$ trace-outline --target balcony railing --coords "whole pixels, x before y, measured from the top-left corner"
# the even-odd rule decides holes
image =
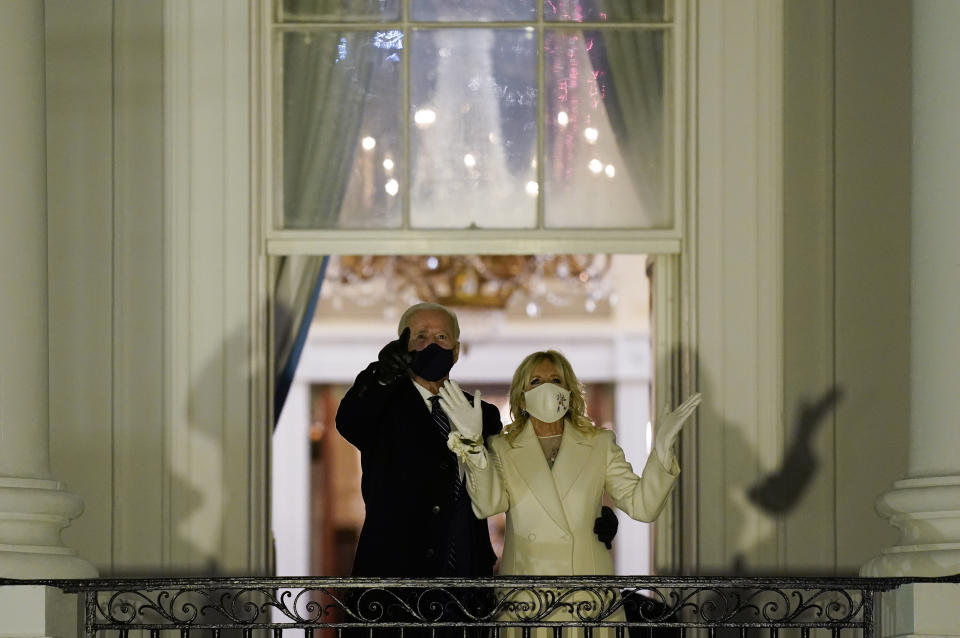
[[[756,638],[874,637],[880,593],[910,582],[957,582],[956,576],[950,579],[617,577],[578,577],[506,577],[479,579],[268,578],[170,578],[158,579],[27,581],[0,580],[0,585],[48,585],[79,596],[83,611],[83,634],[88,638],[114,636],[125,638],[132,632],[148,632],[150,636],[178,635],[182,638],[259,635],[346,638],[416,637],[471,638],[554,638],[602,636],[606,638],[690,638],[694,636]]]

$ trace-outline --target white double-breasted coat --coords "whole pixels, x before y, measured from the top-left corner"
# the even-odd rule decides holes
[[[586,433],[567,423],[553,468],[549,468],[532,426],[523,427],[511,444],[503,434],[490,437],[486,444],[490,462],[483,469],[467,462],[467,487],[477,517],[484,518],[503,511],[507,513],[503,554],[500,565],[500,575],[604,575],[613,573],[613,563],[609,552],[593,531],[594,521],[599,516],[604,492],[608,494],[616,506],[638,521],[653,521],[660,512],[680,471],[674,458],[671,468],[664,468],[655,452],[650,454],[641,477],[635,474],[611,431],[599,429],[594,433]]]
[[[506,511],[506,526],[500,575],[612,575],[613,565],[610,553],[593,531],[594,522],[600,513],[604,491],[616,505],[634,519],[651,522],[659,514],[680,471],[675,459],[667,470],[654,452],[650,454],[641,477],[634,473],[612,431],[583,432],[566,422],[554,468],[549,467],[531,424],[526,424],[511,443],[502,433],[487,439],[485,467],[466,461],[467,485],[475,513],[481,518]],[[613,622],[626,620],[617,590],[587,589],[552,593],[560,597],[551,599],[543,589],[532,592],[503,591],[500,617],[505,620],[530,620],[536,625],[544,621],[581,621],[601,617]],[[541,626],[531,633],[537,638],[552,638],[553,632]],[[613,637],[613,630],[595,630],[593,636]],[[504,632],[508,638],[521,635],[515,628]],[[573,638],[583,635],[578,629],[563,634]]]

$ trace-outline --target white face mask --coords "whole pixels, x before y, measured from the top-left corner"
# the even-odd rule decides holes
[[[526,409],[532,416],[545,423],[551,423],[557,421],[568,411],[570,403],[570,391],[552,383],[545,383],[524,393]]]

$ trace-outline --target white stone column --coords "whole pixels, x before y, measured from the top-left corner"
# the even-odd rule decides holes
[[[63,578],[96,576],[96,570],[60,541],[60,531],[84,510],[81,498],[64,491],[64,486],[51,476],[49,462],[47,297],[47,245],[45,163],[44,48],[43,3],[26,0],[0,2],[0,89],[0,191],[3,195],[3,209],[0,218],[0,434],[0,578]]]
[[[292,384],[273,436],[272,452],[273,462],[272,497],[271,502],[273,531],[276,550],[276,576],[311,576],[311,543],[310,514],[311,510],[310,457],[309,435],[311,415],[309,382],[298,376]]]
[[[925,0],[913,3],[913,115],[911,284],[911,413],[908,475],[878,500],[878,511],[902,532],[900,541],[864,566],[862,573],[869,576],[940,576],[960,572],[960,413],[956,400],[960,394],[960,314],[960,182],[957,171],[960,161],[960,45],[954,31],[960,22],[960,3],[955,0]]]

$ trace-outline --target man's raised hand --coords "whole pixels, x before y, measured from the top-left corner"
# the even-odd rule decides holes
[[[379,353],[376,374],[378,381],[383,384],[389,384],[404,376],[413,358],[413,353],[408,350],[410,330],[407,326],[397,340],[391,341],[382,348]]]

